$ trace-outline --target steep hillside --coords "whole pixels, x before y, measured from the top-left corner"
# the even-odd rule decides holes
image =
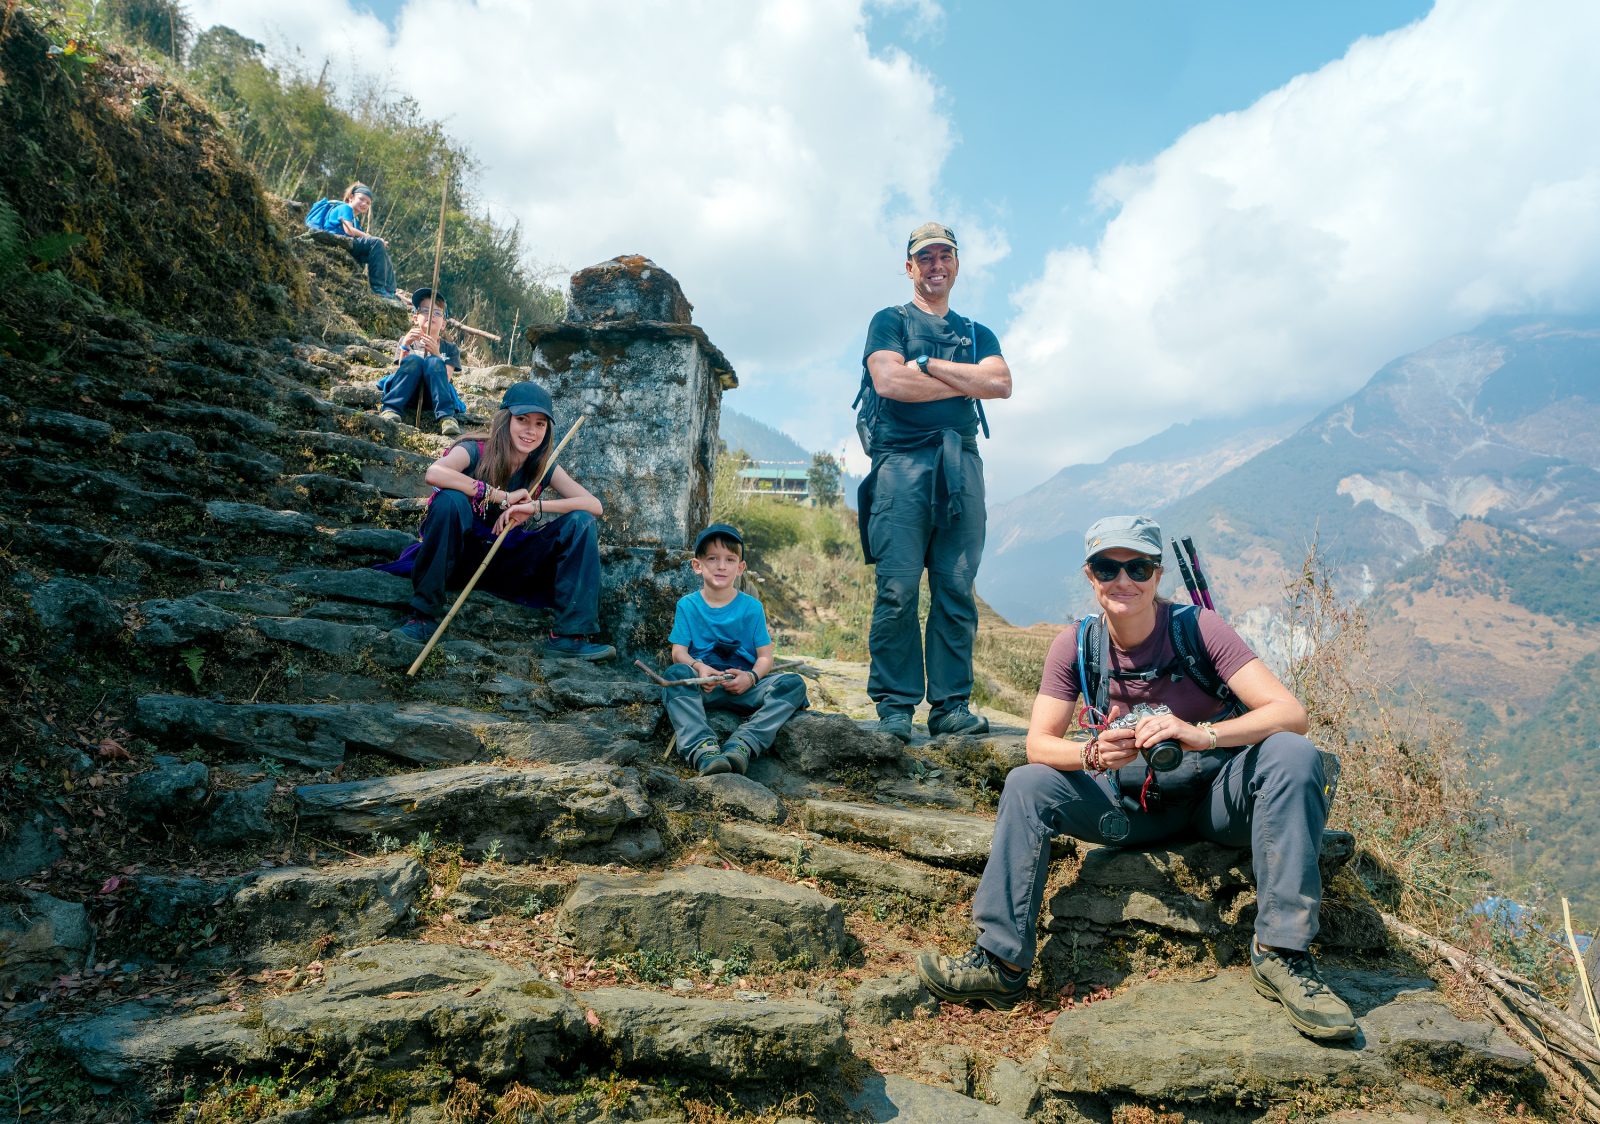
[[[1070,466],[1030,491],[990,511],[987,545],[978,583],[983,596],[1007,619],[1024,623],[1068,620],[1083,609],[1087,588],[1077,572],[1084,528],[1104,515],[1136,511],[1149,512],[1173,502],[1243,464],[1292,432],[1304,419],[1304,412],[1276,409],[1224,426],[1198,422],[1175,426],[1139,444],[1120,451],[1098,464]]]
[[[724,408],[721,417],[720,435],[729,452],[743,451],[757,461],[793,461],[809,463],[811,454],[782,432],[766,424],[732,409]]]

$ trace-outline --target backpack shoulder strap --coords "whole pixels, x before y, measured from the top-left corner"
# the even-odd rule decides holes
[[[1176,659],[1183,672],[1210,695],[1227,704],[1232,711],[1239,713],[1245,709],[1231,690],[1221,678],[1205,646],[1200,632],[1197,607],[1191,604],[1172,606],[1169,623],[1172,645]]]
[[[1109,634],[1099,614],[1088,614],[1079,620],[1077,635],[1077,666],[1080,689],[1086,704],[1103,720],[1109,701],[1109,676],[1106,671],[1109,661]]]
[[[987,439],[992,439],[982,401],[975,398],[973,400],[977,413],[983,435]],[[977,364],[979,360],[975,321],[968,317],[968,337],[971,343],[973,365]]]

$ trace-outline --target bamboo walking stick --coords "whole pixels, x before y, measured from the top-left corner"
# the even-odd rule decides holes
[[[408,670],[407,675],[413,677],[441,638],[490,564],[513,525],[508,520],[506,526],[499,534],[471,579],[463,589],[452,607]],[[551,467],[556,464],[558,455],[572,439],[588,416],[581,414],[560,442],[542,462],[535,477],[536,497],[543,491],[542,482]]]
[[[444,171],[432,277],[430,290],[432,305],[436,308],[440,307],[439,287],[444,229],[449,183],[449,164],[446,160]],[[419,387],[414,425],[420,429],[422,406],[422,393]],[[439,404],[435,403],[436,410]]]
[[[1597,1016],[1593,990],[1588,977],[1583,954],[1578,945],[1573,929],[1569,902],[1564,896],[1561,900],[1566,935],[1575,961],[1577,974],[1590,1023],[1590,1028],[1595,1038],[1596,1045],[1600,1047],[1600,1016]]]

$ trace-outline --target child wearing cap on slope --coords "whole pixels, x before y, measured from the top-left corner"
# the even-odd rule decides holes
[[[555,419],[550,394],[535,382],[520,382],[508,388],[487,432],[467,434],[428,469],[425,480],[436,489],[420,530],[420,538],[395,561],[374,568],[413,579],[412,615],[394,631],[420,643],[432,636],[445,609],[446,587],[463,584],[475,572],[502,529],[512,527],[478,586],[522,604],[556,610],[546,654],[598,661],[614,655],[614,648],[587,639],[598,627],[600,572],[596,520],[603,512],[601,502],[555,463],[536,481],[537,467],[553,444]]]
[[[783,723],[809,703],[802,678],[792,673],[771,674],[774,646],[768,633],[762,602],[734,587],[745,569],[743,536],[729,524],[711,524],[696,539],[692,569],[702,580],[702,588],[679,599],[669,639],[673,660],[664,677],[677,680],[718,676],[722,682],[663,687],[663,702],[676,735],[677,753],[702,776],[731,772],[745,774],[750,760],[769,749]],[[719,744],[705,717],[707,709],[726,709],[747,717],[725,744]]]
[[[448,303],[443,294],[424,286],[412,293],[412,328],[400,339],[395,369],[376,384],[382,397],[380,417],[399,422],[418,400],[430,408],[442,434],[453,437],[460,435],[465,406],[451,381],[451,370],[459,372],[462,367],[460,349],[456,344],[443,338],[448,316]]]

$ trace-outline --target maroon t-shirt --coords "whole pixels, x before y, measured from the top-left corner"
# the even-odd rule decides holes
[[[1225,708],[1187,675],[1174,682],[1169,674],[1151,681],[1111,679],[1108,698],[1124,715],[1138,702],[1167,705],[1177,717],[1191,723],[1218,718]],[[1216,612],[1200,608],[1198,620],[1201,639],[1222,681],[1226,681],[1257,656],[1250,647]],[[1050,648],[1043,670],[1040,694],[1074,704],[1081,694],[1077,664],[1077,623],[1057,635]],[[1171,604],[1157,605],[1157,622],[1149,638],[1127,653],[1113,644],[1109,647],[1112,670],[1137,671],[1168,665],[1175,657],[1170,634]]]

